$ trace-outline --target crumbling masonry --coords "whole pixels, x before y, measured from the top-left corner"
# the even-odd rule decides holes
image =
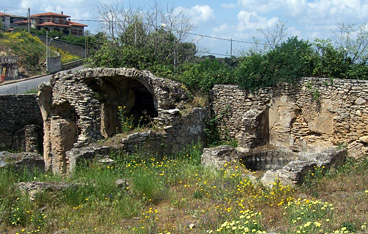
[[[145,145],[149,147],[155,147],[153,151],[160,152],[177,151],[180,147],[203,138],[203,133],[206,114],[206,109],[194,108],[187,113],[181,113],[185,108],[185,104],[188,99],[186,92],[181,86],[181,84],[174,81],[156,77],[149,72],[123,68],[98,68],[96,69],[85,69],[75,74],[68,72],[58,73],[52,77],[50,83],[41,83],[38,98],[43,120],[44,136],[44,154],[45,168],[56,173],[63,173],[73,170],[77,159],[80,155],[80,149],[100,139],[110,137],[120,131],[121,125],[118,115],[119,108],[124,108],[126,114],[133,116],[137,119],[144,115],[155,120],[155,124],[163,131],[159,132],[150,131],[137,133],[122,139],[119,143],[121,148],[128,151],[137,146]]]

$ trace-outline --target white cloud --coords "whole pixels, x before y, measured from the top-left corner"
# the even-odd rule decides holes
[[[227,9],[232,9],[236,7],[236,4],[230,3],[231,4],[227,4],[223,3],[222,5],[221,3],[221,7]]]
[[[282,3],[282,0],[238,0],[238,1],[240,5],[241,6],[248,11],[254,11],[262,13],[266,13],[271,12],[279,8]]]
[[[368,4],[366,1],[356,0],[351,0],[347,1],[343,0],[329,0],[319,1],[315,0],[317,1],[307,3],[307,14],[313,18],[328,19],[335,18],[335,20],[353,19],[362,18],[366,17],[368,8]]]
[[[286,9],[287,14],[291,16],[292,17],[300,17],[304,15],[307,4],[307,0],[287,0],[283,2],[284,4],[283,8]]]
[[[268,14],[274,12],[278,13],[283,12],[285,17],[305,17],[311,19],[338,19],[341,21],[345,19],[366,19],[368,12],[368,2],[365,0],[314,0],[310,1],[304,0],[237,0],[242,9],[247,11],[256,12],[259,14]]]
[[[229,30],[231,28],[225,23],[222,24],[216,27],[212,30],[214,33],[222,33]]]
[[[238,0],[238,5],[242,8],[238,14],[238,32],[250,32],[252,28],[271,28],[278,19],[286,23],[286,27],[288,27],[289,36],[297,36],[312,39],[317,36],[321,37],[326,37],[331,36],[331,31],[337,23],[354,24],[361,24],[367,21],[368,9],[368,0],[303,0]]]
[[[300,38],[302,37],[302,32],[296,28],[294,27],[287,27],[286,34],[287,32],[287,36],[296,36]]]
[[[92,17],[95,8],[98,6],[99,2],[96,0],[53,0],[55,1],[43,0],[34,1],[32,0],[21,0],[20,7],[23,8],[31,8],[31,14],[35,14],[39,13],[50,12],[60,13],[61,11],[65,14],[70,16],[75,19],[87,19]]]
[[[240,11],[237,17],[239,22],[238,25],[238,29],[239,31],[243,31],[249,29],[266,28],[274,26],[279,20],[277,17],[273,17],[269,19],[265,18],[267,17],[258,16],[257,12]]]
[[[215,18],[215,15],[213,10],[210,6],[206,5],[196,5],[191,8],[178,7],[174,9],[174,14],[178,14],[183,13],[187,16],[192,24],[197,25],[202,24],[200,23],[205,23]]]

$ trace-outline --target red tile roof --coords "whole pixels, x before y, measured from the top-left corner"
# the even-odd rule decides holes
[[[71,27],[70,25],[64,24],[58,24],[51,22],[43,22],[45,23],[37,24],[37,26],[48,26],[63,27]]]
[[[43,13],[31,15],[30,17],[34,17],[49,16],[54,16],[67,18],[71,16],[56,13],[50,12],[46,12],[48,13]]]
[[[69,25],[74,26],[88,27],[88,25],[75,22],[69,21],[67,21]]]
[[[13,22],[16,24],[26,24],[29,22],[26,20],[22,20],[24,21],[19,21]]]
[[[46,22],[39,24],[36,25],[38,26],[45,26],[64,27],[70,27],[74,26],[79,27],[88,27],[88,25],[66,20],[64,24],[60,24],[51,22]],[[66,18],[70,17],[70,16],[58,14],[57,13],[47,12],[49,13],[44,13],[33,15],[31,15],[31,17],[48,16],[53,16]],[[22,20],[24,21],[19,21],[13,23],[20,24],[26,24],[28,23],[27,20]]]
[[[8,16],[10,15],[6,14],[2,13],[4,12],[0,12],[0,16],[5,16],[3,15]]]

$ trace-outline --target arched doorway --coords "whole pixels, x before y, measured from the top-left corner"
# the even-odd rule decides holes
[[[63,34],[68,35],[69,35],[69,29],[67,28],[63,28],[63,32],[62,30]]]
[[[148,125],[158,114],[155,104],[156,101],[154,96],[146,85],[137,79],[117,76],[115,77],[104,77],[98,80],[94,79],[86,83],[95,93],[95,97],[101,102],[101,134],[105,137],[109,137],[122,131],[123,122],[120,115],[122,114],[131,121],[132,129],[138,125]]]

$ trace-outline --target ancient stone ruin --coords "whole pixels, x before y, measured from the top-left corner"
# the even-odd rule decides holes
[[[4,150],[11,149],[16,151],[37,152],[41,152],[42,146],[42,119],[39,107],[36,101],[36,94],[26,94],[24,95],[0,95],[0,150]]]
[[[59,73],[53,76],[50,82],[41,84],[38,99],[43,119],[44,137],[43,151],[44,155],[45,167],[48,170],[52,169],[53,173],[64,173],[72,170],[79,159],[92,157],[96,155],[107,154],[113,147],[132,152],[136,147],[143,147],[157,153],[171,152],[176,151],[181,147],[197,140],[203,139],[203,131],[205,126],[206,108],[196,108],[186,109],[187,95],[181,84],[171,80],[155,77],[150,72],[121,68],[116,69],[104,68],[85,69],[75,74],[69,72]],[[112,148],[95,145],[91,148],[89,143],[95,143],[101,139],[111,137],[119,132],[122,127],[118,113],[119,109],[123,108],[126,115],[131,117],[138,121],[141,116],[147,116],[160,131],[153,131],[139,132],[119,139]]]
[[[279,87],[262,89],[254,91],[247,91],[233,85],[217,85],[213,88],[211,104],[213,110],[220,120],[220,127],[222,135],[237,139],[239,147],[230,151],[238,160],[242,160],[249,170],[269,170],[261,181],[268,184],[276,178],[280,179],[285,184],[299,184],[307,172],[313,170],[314,166],[322,165],[327,168],[341,165],[344,161],[348,150],[351,157],[361,157],[366,155],[368,150],[368,113],[367,109],[368,89],[368,82],[360,80],[334,80],[322,78],[303,78],[300,82],[294,85],[283,85]],[[215,151],[205,150],[205,162],[214,161],[222,162],[224,158]]]
[[[241,160],[250,170],[263,170],[268,171],[263,179],[264,184],[278,178],[286,184],[299,184],[308,169],[321,165],[332,167],[342,164],[348,151],[350,156],[359,157],[366,155],[368,151],[368,82],[363,80],[333,80],[325,78],[304,78],[294,85],[283,84],[278,87],[261,89],[254,91],[244,90],[234,85],[215,85],[210,94],[210,107],[194,107],[190,104],[187,92],[179,82],[153,76],[150,72],[124,68],[98,68],[82,70],[76,73],[64,72],[55,74],[49,83],[42,83],[36,104],[34,95],[0,96],[0,105],[2,116],[0,148],[22,149],[29,152],[40,152],[40,140],[43,139],[43,151],[46,170],[51,170],[55,173],[67,173],[73,171],[80,160],[99,157],[100,161],[109,162],[108,156],[112,150],[122,150],[128,152],[143,149],[159,155],[163,155],[177,152],[184,146],[198,140],[204,141],[204,132],[211,108],[213,117],[218,118],[218,127],[222,136],[236,139],[239,147],[233,148],[227,146],[211,149],[205,149],[202,158],[204,164],[219,167],[227,162]],[[133,125],[140,121],[140,116],[145,116],[143,123],[150,126],[132,134],[120,134],[123,126],[118,114],[121,109],[134,119]],[[39,134],[43,130],[44,135]]]
[[[349,154],[355,158],[368,153],[368,111],[367,107],[368,93],[368,82],[364,80],[344,80],[321,78],[303,78],[300,82],[294,85],[285,85],[273,88],[267,88],[254,91],[247,91],[233,85],[217,85],[213,88],[211,104],[216,116],[221,116],[220,123],[221,134],[237,139],[239,146],[245,150],[250,150],[266,144],[296,152],[319,152],[327,148],[338,146],[345,147],[349,150]]]

